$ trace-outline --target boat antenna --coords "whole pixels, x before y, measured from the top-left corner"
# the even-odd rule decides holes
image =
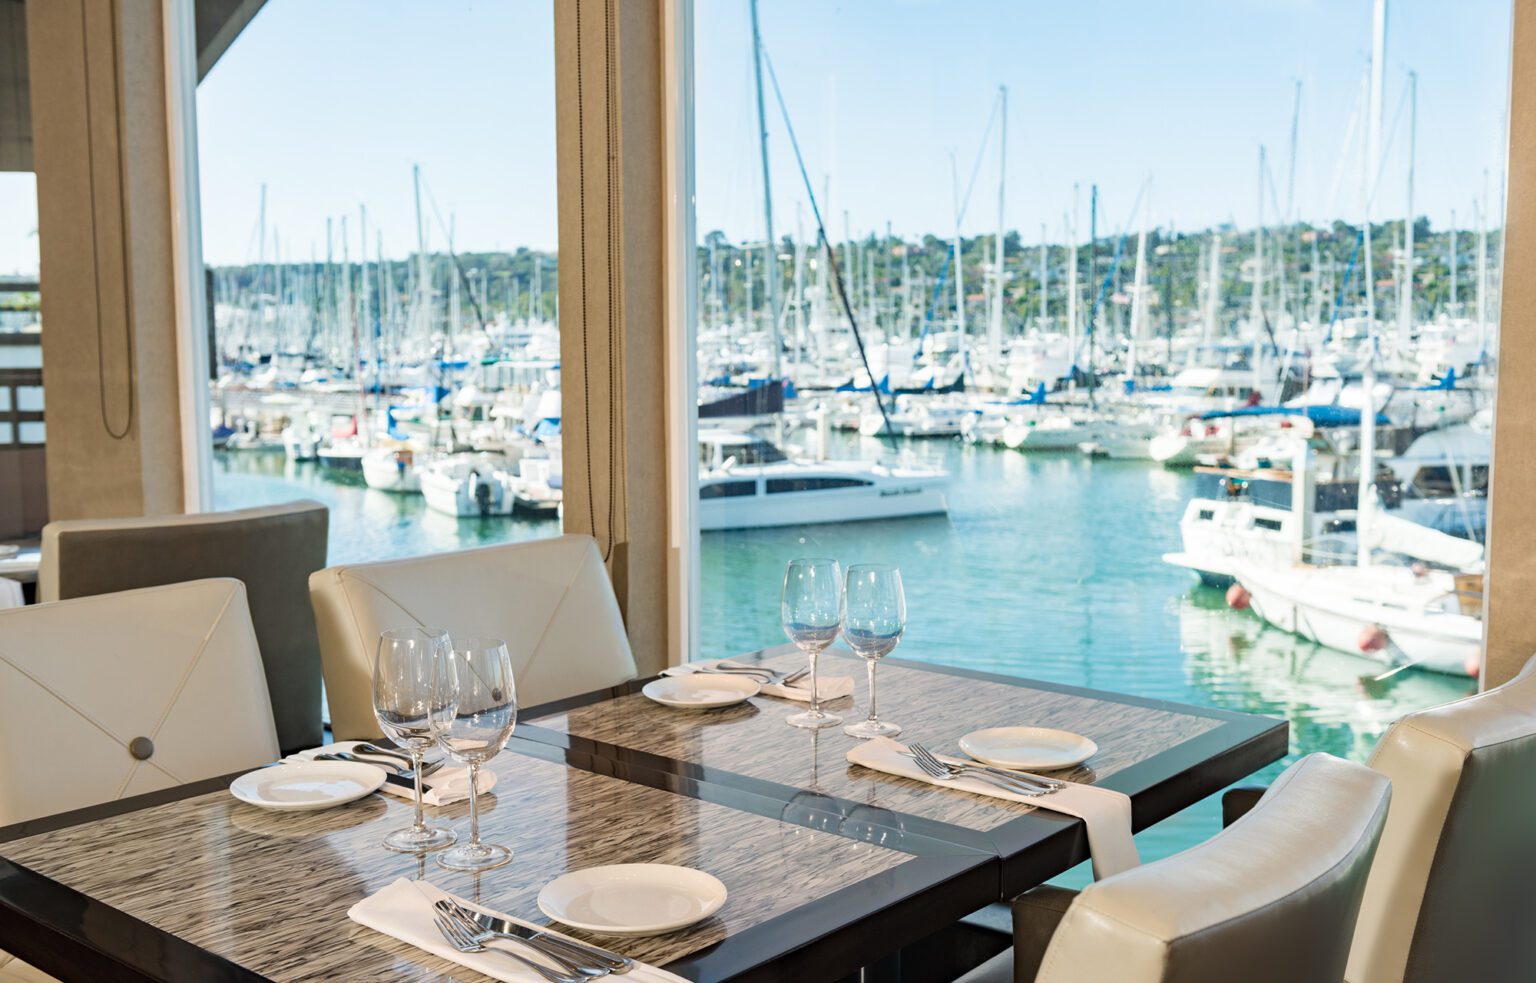
[[[760,46],[761,55],[778,103],[812,211],[819,241],[825,252],[832,278],[836,286],[840,304],[849,322],[863,366],[870,380],[871,392],[878,406],[884,425],[882,432],[894,443],[894,433],[889,414],[880,393],[880,383],[875,380],[860,331],[848,297],[846,287],[836,259],[836,254],[829,240],[792,123],[772,63],[765,46]]]

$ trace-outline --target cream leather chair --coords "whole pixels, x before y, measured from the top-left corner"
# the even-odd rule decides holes
[[[43,529],[37,600],[55,601],[212,577],[233,577],[245,583],[252,621],[261,650],[280,746],[287,752],[322,743],[320,658],[312,612],[307,599],[307,581],[310,574],[326,565],[329,510],[316,501],[295,502],[233,511],[141,518],[54,521]]]
[[[376,738],[380,733],[372,711],[371,678],[379,632],[394,627],[419,625],[443,628],[454,634],[504,638],[512,658],[520,705],[527,707],[615,684],[634,677],[636,669],[615,597],[594,539],[571,535],[551,539],[438,554],[409,559],[327,568],[310,577],[310,590],[317,623],[333,731],[337,739]]]
[[[0,611],[0,826],[260,766],[278,757],[278,747],[263,672],[242,583],[229,579],[212,579]]]
[[[1341,980],[1370,864],[1387,815],[1389,782],[1371,769],[1323,754],[1312,754],[1288,768],[1249,815],[1198,847],[1094,883],[1080,893],[1048,887],[1029,892],[1014,903],[1015,948],[963,977],[966,983],[981,981],[1036,983],[1317,983]]]
[[[1515,679],[1479,695],[1409,715],[1394,724],[1378,745],[1369,764],[1393,782],[1393,803],[1367,887],[1346,976],[1349,983],[1422,983],[1470,979],[1485,983],[1536,980],[1536,938],[1530,913],[1536,896],[1536,662],[1534,658]]]

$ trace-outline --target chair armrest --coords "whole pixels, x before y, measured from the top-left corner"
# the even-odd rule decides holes
[[[1230,789],[1222,795],[1222,820],[1223,828],[1229,827],[1253,808],[1267,791],[1265,786],[1241,786]]]
[[[1016,983],[1033,983],[1053,935],[1078,893],[1073,890],[1046,885],[1033,889],[1013,901],[1014,943],[1014,967],[1013,978]]]

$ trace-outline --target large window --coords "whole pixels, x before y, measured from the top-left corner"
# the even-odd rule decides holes
[[[1507,0],[1322,5],[928,4],[739,0],[696,7],[697,339],[701,436],[727,450],[701,454],[701,656],[735,654],[781,639],[777,592],[786,560],[803,555],[899,565],[911,613],[897,656],[1289,717],[1294,748],[1362,757],[1393,718],[1474,689],[1498,325],[1510,12]],[[1213,805],[1149,832],[1143,855],[1158,856],[1210,835]],[[765,477],[769,491],[821,489],[790,511],[764,493],[727,497],[721,485]],[[777,445],[788,459],[751,463],[729,456],[729,430]],[[1336,625],[1296,616],[1343,595],[1359,601]],[[881,707],[920,728],[922,707]],[[1427,644],[1427,622],[1446,628],[1452,641]]]
[[[0,540],[35,537],[47,521],[43,405],[36,183],[31,172],[0,173],[0,488]]]
[[[556,267],[553,23],[549,3],[396,2],[269,0],[198,87],[203,238],[212,298],[216,376],[212,383],[215,507],[224,508],[308,497],[331,506],[331,561],[358,561],[556,534],[562,493]]]

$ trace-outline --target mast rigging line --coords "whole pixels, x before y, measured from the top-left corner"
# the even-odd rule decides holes
[[[455,250],[453,246],[451,234],[444,222],[434,196],[431,191],[429,184],[423,176],[422,182],[434,215],[448,244],[447,253],[460,281],[464,288],[483,331],[488,324],[487,320]]]
[[[828,238],[812,185],[774,68],[765,45],[760,49],[781,113],[813,214],[819,240],[824,249],[829,265],[829,271],[836,286],[840,303],[849,322],[862,363],[871,383],[871,393],[877,404],[884,424],[883,433],[894,443],[895,437],[889,414],[879,391],[879,384],[874,378],[860,330],[849,300],[845,283],[836,258],[836,252]]]

